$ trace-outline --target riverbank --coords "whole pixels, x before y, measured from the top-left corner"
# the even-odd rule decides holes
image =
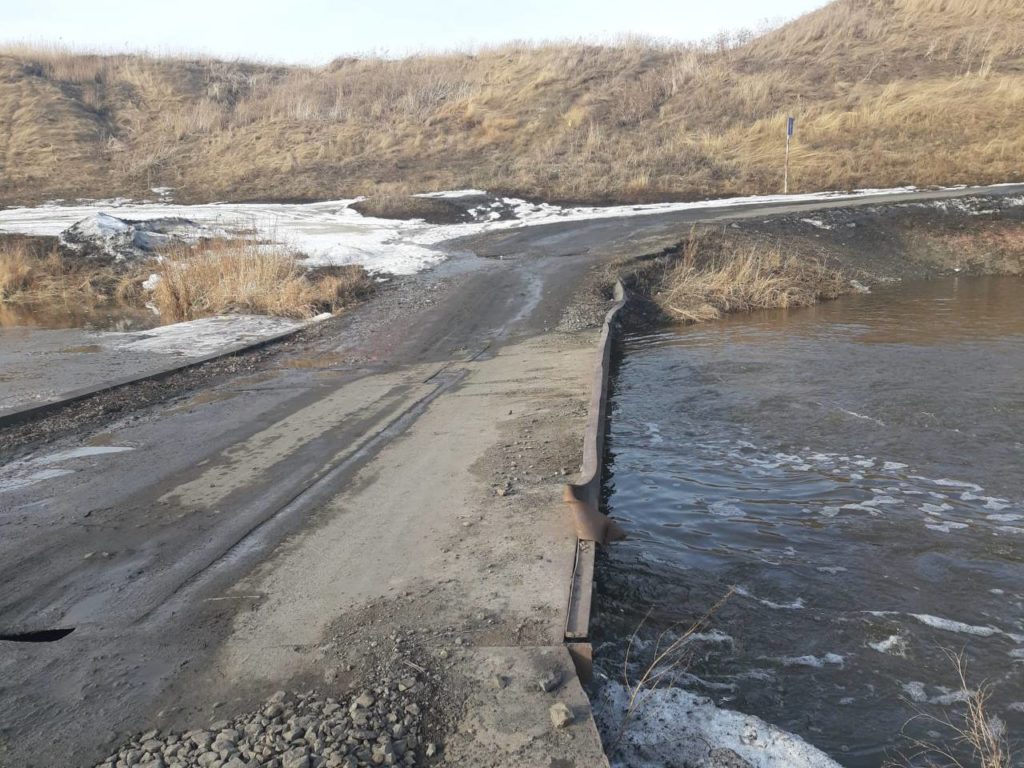
[[[824,208],[811,214],[796,213],[721,224],[699,224],[677,244],[642,258],[620,262],[618,267],[635,299],[623,317],[635,327],[653,327],[674,322],[705,322],[729,313],[806,306],[847,294],[870,292],[873,288],[945,276],[1024,275],[1024,197],[979,195],[939,201]]]

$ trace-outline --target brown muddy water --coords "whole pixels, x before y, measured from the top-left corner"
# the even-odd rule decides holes
[[[161,325],[160,316],[146,309],[135,309],[116,304],[104,305],[73,304],[60,302],[36,305],[7,303],[0,302],[0,328],[34,328],[55,329],[80,328],[88,330],[124,331],[146,330]]]
[[[957,721],[964,711],[950,652],[965,654],[971,684],[992,684],[991,710],[1018,741],[1024,733],[1024,281],[1016,278],[970,278],[909,284],[795,311],[776,311],[628,338],[615,379],[609,441],[608,510],[628,529],[631,539],[606,549],[599,555],[594,629],[599,673],[621,681],[627,639],[651,609],[633,650],[635,667],[647,664],[655,636],[673,622],[695,620],[733,585],[738,592],[689,645],[689,667],[675,676],[674,684],[710,697],[721,707],[752,714],[799,735],[850,768],[876,768],[907,745],[908,734],[953,747],[951,732],[924,718],[905,724],[920,712]]]

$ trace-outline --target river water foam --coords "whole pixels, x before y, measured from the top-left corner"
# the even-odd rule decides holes
[[[949,653],[964,653],[971,685],[992,684],[992,710],[1011,734],[1024,732],[1024,494],[1024,282],[1011,278],[971,278],[897,287],[800,311],[771,312],[628,339],[616,380],[609,442],[612,459],[606,490],[609,509],[628,529],[632,539],[604,551],[598,562],[598,591],[594,629],[598,670],[614,685],[622,680],[625,651],[638,624],[629,667],[643,668],[661,631],[697,619],[731,587],[736,591],[703,631],[687,641],[688,664],[670,677],[679,688],[803,737],[846,767],[874,768],[907,743],[900,731],[918,712],[958,720],[964,698]],[[919,719],[906,726],[907,733],[941,743],[950,734]]]

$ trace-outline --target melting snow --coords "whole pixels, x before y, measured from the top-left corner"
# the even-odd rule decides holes
[[[420,221],[388,220],[364,217],[350,207],[355,199],[303,204],[236,204],[222,203],[188,206],[166,202],[136,203],[120,199],[65,206],[52,204],[31,208],[12,208],[0,211],[0,231],[55,236],[85,218],[116,215],[117,219],[144,220],[179,216],[203,227],[215,227],[226,231],[258,233],[262,237],[286,244],[308,255],[310,266],[361,264],[371,271],[408,275],[437,264],[447,256],[435,246],[451,239],[495,230],[560,222],[635,216],[722,207],[831,200],[916,191],[911,187],[881,190],[868,189],[850,193],[835,192],[784,196],[757,196],[691,202],[627,206],[565,208],[510,198],[501,199],[498,204],[512,211],[514,219],[496,220],[487,212],[481,221],[439,227]],[[487,194],[481,190],[460,190],[426,194],[422,197],[456,198]]]
[[[700,765],[714,750],[731,750],[755,768],[839,768],[838,764],[822,752],[795,735],[778,728],[756,717],[718,708],[710,699],[676,688],[655,690],[640,698],[640,703],[625,731],[611,764],[616,768],[660,768],[667,765]],[[595,714],[602,732],[608,737],[620,733],[630,694],[622,685],[609,682],[604,685],[595,704]]]

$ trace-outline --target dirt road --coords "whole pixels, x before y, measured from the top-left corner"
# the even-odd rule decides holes
[[[314,338],[234,375],[68,436],[6,463],[0,473],[0,635],[75,630],[54,642],[0,642],[0,766],[89,765],[107,757],[128,734],[152,728],[187,730],[255,708],[277,689],[342,692],[368,682],[396,659],[416,665],[431,681],[429,728],[444,745],[436,759],[457,765],[596,766],[603,760],[586,701],[561,646],[575,537],[561,499],[561,485],[578,470],[598,318],[605,307],[578,291],[587,275],[616,256],[652,252],[671,244],[696,220],[767,215],[750,208],[534,227],[452,245],[458,253],[443,266],[384,294]],[[548,707],[561,700],[576,717],[566,728],[553,728]],[[537,680],[557,667],[565,683],[551,692],[538,691]]]

